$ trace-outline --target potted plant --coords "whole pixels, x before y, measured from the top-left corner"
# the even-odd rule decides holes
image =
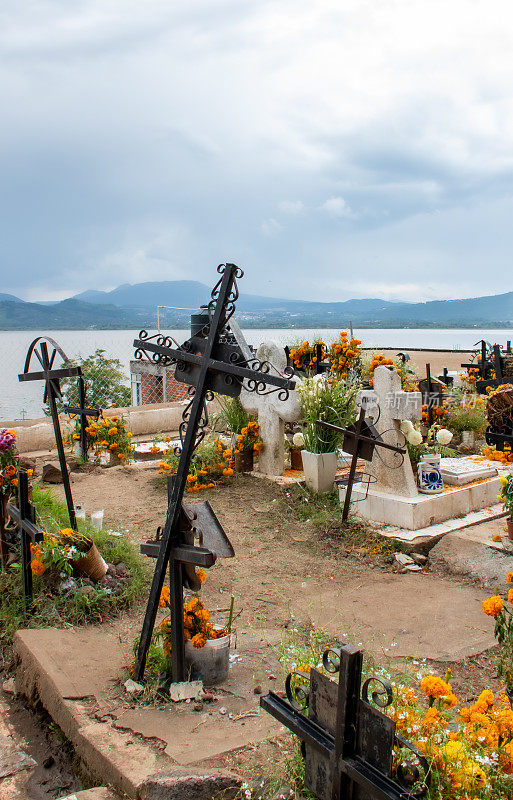
[[[315,492],[320,493],[332,490],[337,468],[337,449],[340,445],[343,434],[320,427],[317,421],[324,421],[339,426],[345,426],[353,421],[357,388],[356,384],[342,380],[338,381],[326,379],[321,375],[314,378],[303,380],[297,387],[302,411],[304,446],[302,457],[306,485]]]
[[[513,541],[513,473],[511,473],[507,476],[501,477],[500,480],[502,488],[499,497],[502,500],[504,509],[508,514],[507,522],[508,538]]]
[[[87,536],[79,533],[70,528],[65,528],[54,534],[44,533],[44,539],[31,547],[32,558],[31,567],[34,574],[41,575],[54,566],[58,571],[71,575],[74,568],[94,581],[102,580],[107,571],[107,565],[93,541]]]
[[[477,398],[468,403],[463,400],[461,405],[455,408],[449,407],[446,412],[445,423],[453,433],[461,435],[462,443],[470,448],[474,447],[476,435],[478,435],[485,430],[487,423],[484,411],[484,401]]]
[[[255,421],[249,421],[247,426],[243,427],[241,431],[236,438],[236,445],[233,456],[234,458],[235,471],[240,472],[247,472],[253,470],[254,462],[254,454],[260,452],[263,447],[263,443],[260,437],[260,433],[259,424]]]
[[[289,450],[290,462],[290,466],[291,470],[299,471],[303,471],[303,467],[302,452],[305,446],[305,440],[302,432],[297,432],[293,435],[291,444],[287,438],[287,441]]]

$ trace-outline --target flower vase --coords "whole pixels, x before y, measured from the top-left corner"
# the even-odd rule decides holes
[[[254,464],[254,454],[252,449],[249,450],[235,451],[234,456],[234,467],[236,472],[249,472],[253,470]]]
[[[219,638],[207,640],[204,646],[200,648],[195,648],[190,641],[185,642],[185,660],[187,665],[193,673],[198,674],[206,685],[212,685],[221,682],[227,677],[229,669],[230,633]]]
[[[290,464],[291,470],[303,471],[303,467],[302,450],[298,447],[290,447]]]
[[[303,449],[301,452],[306,485],[316,493],[322,493],[332,491],[337,469],[337,456],[336,452],[324,453],[313,453]]]
[[[431,494],[443,493],[443,480],[440,469],[440,464],[441,456],[438,454],[426,454],[422,456],[417,468],[418,478],[418,488],[420,493]]]

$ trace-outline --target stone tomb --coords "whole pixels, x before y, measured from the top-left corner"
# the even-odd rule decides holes
[[[461,527],[465,527],[465,517],[473,512],[496,506],[500,487],[499,475],[502,471],[489,461],[468,459],[445,459],[446,474],[455,482],[439,494],[429,495],[419,493],[416,487],[416,479],[407,455],[402,466],[397,469],[388,468],[375,456],[373,461],[366,469],[378,480],[368,486],[364,483],[354,485],[352,496],[353,502],[353,511],[369,521],[414,531],[424,529],[450,520],[461,519]],[[407,401],[408,394],[401,391],[400,379],[396,371],[385,366],[376,368],[374,375],[374,392],[380,407],[381,415],[376,427],[380,432],[395,431],[398,438],[396,442],[400,444],[400,420],[407,419],[413,421],[420,418],[421,409],[414,398]],[[462,461],[464,465],[455,467],[454,463]],[[342,503],[344,498],[342,491],[340,497]]]

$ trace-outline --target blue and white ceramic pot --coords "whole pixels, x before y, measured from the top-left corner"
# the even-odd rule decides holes
[[[427,454],[422,457],[417,469],[418,475],[418,484],[419,492],[429,494],[435,494],[443,492],[444,485],[440,469],[440,462],[441,456],[437,454]]]

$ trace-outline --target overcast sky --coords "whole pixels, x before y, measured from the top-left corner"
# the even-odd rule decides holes
[[[513,290],[513,11],[510,0],[72,0],[2,0],[0,7],[0,185],[0,290],[28,299],[60,299],[87,288],[110,289],[124,282],[191,278],[212,284],[218,262],[233,261],[245,269],[242,292],[322,300],[373,297],[414,300],[490,294]]]

